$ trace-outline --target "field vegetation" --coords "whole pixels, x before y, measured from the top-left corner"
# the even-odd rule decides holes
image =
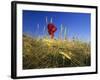
[[[71,40],[65,39],[67,40],[62,40],[58,39],[60,40],[54,39],[44,38],[38,39],[40,38],[34,38],[28,35],[23,35],[23,69],[33,69],[48,68],[52,68],[69,67],[79,67],[88,66],[92,65],[90,64],[91,59],[90,55],[91,57],[90,43],[83,42],[78,40]]]

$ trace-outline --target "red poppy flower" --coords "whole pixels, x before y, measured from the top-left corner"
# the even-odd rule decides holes
[[[52,39],[54,38],[54,33],[57,29],[55,25],[51,23],[49,23],[47,27],[48,27],[48,32]]]

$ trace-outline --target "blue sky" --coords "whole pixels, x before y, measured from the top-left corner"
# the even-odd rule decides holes
[[[67,37],[71,39],[74,36],[79,36],[77,37],[81,40],[88,41],[90,41],[90,36],[91,32],[90,34],[91,30],[90,32],[91,24],[90,26],[91,15],[88,13],[76,13],[72,12],[74,13],[68,12],[55,12],[39,11],[23,10],[23,33],[26,33],[34,37],[35,36],[42,36],[40,37],[44,36],[45,32],[43,32],[44,28],[44,25],[46,29],[47,28],[46,21],[46,17],[48,18],[48,22],[49,24],[51,17],[54,25],[55,23],[56,28],[57,26],[57,31],[55,33],[55,38],[58,38],[60,30],[61,30],[61,25],[62,23],[64,30],[66,27],[67,33]],[[37,26],[37,25],[39,25],[39,30]],[[63,37],[63,34],[62,35]]]

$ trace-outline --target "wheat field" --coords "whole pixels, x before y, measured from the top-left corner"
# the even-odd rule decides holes
[[[70,67],[79,67],[90,66],[91,60],[90,43],[86,43],[81,41],[75,40],[59,40],[46,38],[42,38],[40,39],[31,37],[27,35],[23,35],[23,69],[34,69],[49,68],[53,68]]]

